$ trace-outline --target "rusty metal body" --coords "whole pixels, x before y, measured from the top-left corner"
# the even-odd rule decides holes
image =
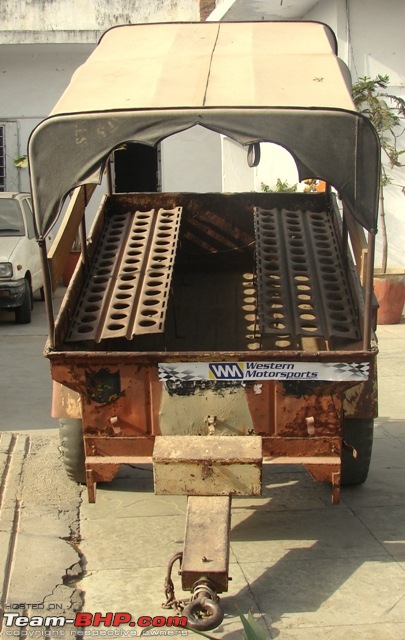
[[[376,413],[375,363],[376,349],[363,350],[361,332],[362,304],[353,268],[348,257],[344,258],[337,211],[327,195],[283,194],[130,194],[111,196],[100,209],[89,245],[89,266],[78,268],[56,325],[56,348],[48,351],[53,379],[80,394],[81,399],[89,495],[94,501],[96,481],[111,480],[121,464],[152,457],[155,438],[162,435],[190,436],[254,434],[262,439],[264,462],[302,462],[316,478],[332,482],[335,502],[338,498],[343,417],[373,418]],[[161,211],[169,219],[148,232],[152,210]],[[142,236],[133,226],[136,219],[144,221]],[[156,249],[163,248],[163,256],[156,259]],[[241,369],[251,376],[239,380]],[[354,375],[339,375],[351,368]],[[319,373],[329,367],[332,375]],[[205,363],[209,374],[200,373]]]
[[[364,351],[362,331],[363,305],[356,270],[344,248],[341,218],[334,201],[328,194],[192,194],[126,194],[107,197],[100,208],[88,244],[85,261],[78,266],[55,326],[55,347],[47,351],[56,388],[54,414],[76,417],[81,405],[87,486],[90,503],[96,500],[96,483],[112,480],[121,465],[154,461],[155,492],[188,495],[184,552],[180,554],[182,587],[194,594],[184,610],[192,628],[206,631],[220,624],[223,614],[216,594],[228,590],[231,496],[261,494],[261,463],[302,464],[316,480],[332,484],[332,502],[339,503],[345,418],[373,419],[377,410],[376,375],[376,346]],[[180,606],[169,577],[168,606]]]
[[[194,594],[185,611],[192,629],[207,630],[219,625],[223,617],[216,594],[228,587],[230,508],[232,495],[257,495],[260,491],[262,463],[303,464],[315,479],[331,483],[333,503],[338,503],[343,455],[356,450],[346,435],[357,424],[368,430],[377,411],[375,322],[372,283],[380,172],[380,142],[370,121],[354,109],[349,71],[337,57],[337,41],[330,28],[319,23],[265,22],[249,23],[185,23],[126,25],[108,30],[87,62],[76,73],[48,119],[39,124],[30,138],[29,157],[37,240],[41,249],[49,330],[48,355],[55,384],[53,416],[82,418],[88,500],[95,502],[97,482],[112,480],[121,465],[153,460],[155,468],[155,491],[189,495],[184,553],[170,560],[181,559],[182,586]],[[236,193],[232,194],[140,193],[114,194],[111,157],[127,143],[154,145],[197,124],[247,147],[249,167],[258,164],[260,143],[276,143],[292,153],[300,180],[322,180],[324,193]],[[77,232],[81,238],[82,256],[55,323],[52,295]],[[109,187],[86,243],[85,208],[105,169]],[[73,194],[49,256],[43,240],[60,214],[68,193]],[[166,580],[167,606],[176,603],[170,574]],[[335,187],[343,206],[340,211],[330,185]],[[193,171],[199,171],[197,158],[193,158]]]

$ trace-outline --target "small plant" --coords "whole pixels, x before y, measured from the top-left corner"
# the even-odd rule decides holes
[[[26,155],[22,155],[24,156],[20,156],[14,159],[13,164],[18,168],[27,168],[28,166],[28,159]]]
[[[358,110],[369,118],[374,126],[380,141],[382,153],[379,200],[379,212],[381,224],[382,240],[382,270],[385,274],[387,270],[388,248],[388,242],[386,220],[386,214],[384,202],[384,189],[389,185],[398,186],[405,194],[405,185],[395,185],[390,171],[395,168],[403,167],[402,156],[405,151],[398,148],[398,141],[405,130],[405,100],[386,91],[389,84],[389,75],[378,75],[373,79],[366,76],[360,78],[352,87],[353,100]]]
[[[274,188],[270,188],[268,184],[261,182],[261,190],[264,192],[286,192],[291,193],[297,191],[297,184],[291,185],[288,182],[288,180],[282,180],[278,177]]]

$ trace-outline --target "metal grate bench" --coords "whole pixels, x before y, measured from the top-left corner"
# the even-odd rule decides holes
[[[262,336],[279,335],[309,337],[322,337],[328,340],[338,338],[357,341],[360,336],[354,308],[342,264],[342,257],[331,216],[328,212],[294,211],[255,208],[254,214],[257,245],[257,277],[259,328]]]
[[[68,342],[92,340],[98,343],[107,338],[125,338],[129,340],[138,335],[163,333],[169,292],[178,238],[182,209],[178,207],[171,210],[164,209],[114,214],[107,218],[100,241],[73,318],[66,340]]]

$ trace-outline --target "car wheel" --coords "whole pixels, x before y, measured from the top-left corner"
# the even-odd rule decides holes
[[[63,462],[68,478],[78,483],[86,484],[85,463],[85,455],[83,438],[82,423],[81,419],[61,418],[59,422],[60,450]]]
[[[17,324],[28,324],[31,322],[32,302],[32,296],[31,287],[29,281],[25,279],[24,284],[24,295],[22,304],[16,308],[15,313],[15,320]]]
[[[373,419],[350,419],[346,418],[344,422],[344,441],[357,452],[357,457],[353,457],[352,451],[343,449],[342,454],[341,477],[341,482],[342,486],[352,486],[364,483],[368,475],[370,465],[373,441],[373,433],[374,423]]]

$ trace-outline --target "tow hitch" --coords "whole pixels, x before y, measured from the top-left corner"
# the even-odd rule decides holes
[[[185,534],[183,552],[175,555],[169,563],[165,584],[166,602],[164,606],[170,608],[175,607],[187,617],[189,628],[200,631],[213,630],[221,624],[224,614],[219,602],[218,594],[228,591],[229,573],[229,539],[231,519],[231,495],[257,495],[261,493],[262,442],[260,437],[221,437],[211,436],[189,437],[160,437],[156,439],[154,453],[155,493],[188,494]],[[192,592],[188,600],[176,600],[171,574],[173,565],[179,559],[182,590]],[[171,482],[168,488],[169,477]]]

